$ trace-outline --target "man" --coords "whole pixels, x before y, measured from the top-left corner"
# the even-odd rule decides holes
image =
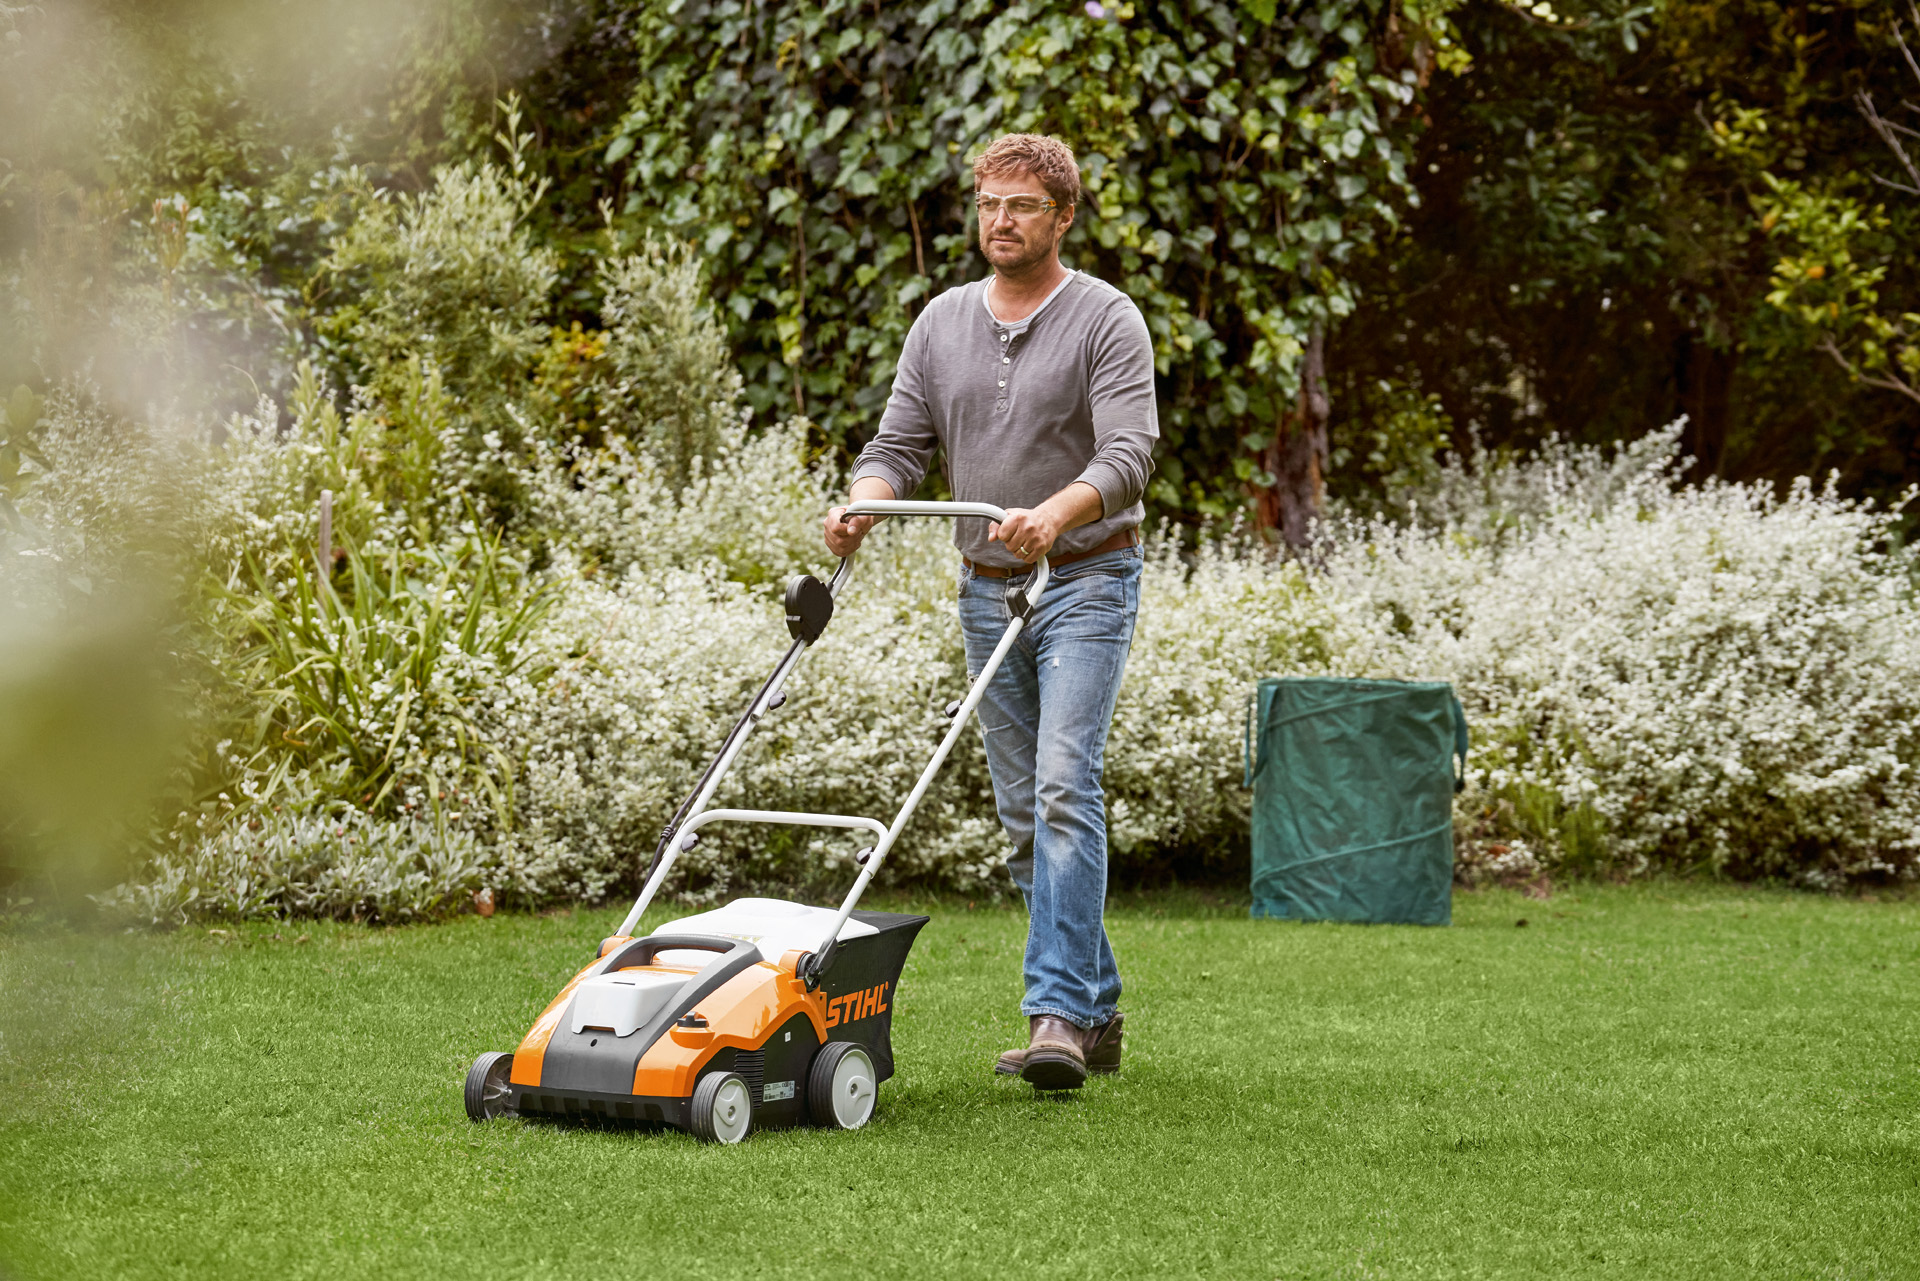
[[[852,499],[910,498],[941,448],[951,491],[957,500],[990,502],[1008,511],[1006,523],[957,520],[954,541],[962,554],[960,612],[969,672],[976,677],[1010,621],[1007,593],[1027,583],[1034,560],[1048,555],[1052,576],[1019,641],[982,697],[979,714],[1001,822],[1015,848],[1008,865],[1030,908],[1022,1012],[1030,1018],[1029,1045],[1002,1054],[994,1069],[1049,1090],[1079,1088],[1090,1071],[1116,1071],[1121,1051],[1120,976],[1103,924],[1107,857],[1102,758],[1136,617],[1142,564],[1137,531],[1158,428],[1151,339],[1140,311],[1124,294],[1059,262],[1059,246],[1074,220],[1081,180],[1070,148],[1034,134],[998,138],[974,163],[981,248],[994,273],[938,296],[918,317],[905,341],[879,431],[853,468]],[[824,525],[828,549],[843,557],[859,546],[874,520],[833,509]]]

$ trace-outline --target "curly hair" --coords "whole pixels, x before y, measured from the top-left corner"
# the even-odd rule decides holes
[[[1081,181],[1076,159],[1070,147],[1054,138],[1038,134],[1007,134],[995,140],[972,161],[977,189],[983,179],[997,177],[1015,170],[1026,170],[1038,177],[1048,194],[1063,207],[1076,205],[1081,193]]]

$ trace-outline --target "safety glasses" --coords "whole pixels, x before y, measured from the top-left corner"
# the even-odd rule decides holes
[[[1003,196],[976,192],[974,198],[980,216],[983,221],[992,221],[1003,208],[1014,219],[1025,219],[1058,207],[1058,202],[1046,195],[1021,193]]]

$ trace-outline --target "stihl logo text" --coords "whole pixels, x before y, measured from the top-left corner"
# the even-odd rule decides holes
[[[827,1005],[826,1026],[832,1027],[845,1023],[851,1023],[888,1010],[887,995],[888,984],[884,983],[868,989],[834,998]]]

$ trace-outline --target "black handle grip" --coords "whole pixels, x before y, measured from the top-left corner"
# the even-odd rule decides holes
[[[631,941],[610,955],[601,972],[610,972],[627,967],[650,965],[661,950],[702,950],[728,954],[743,949],[758,951],[756,945],[744,940],[702,935],[653,935]]]

